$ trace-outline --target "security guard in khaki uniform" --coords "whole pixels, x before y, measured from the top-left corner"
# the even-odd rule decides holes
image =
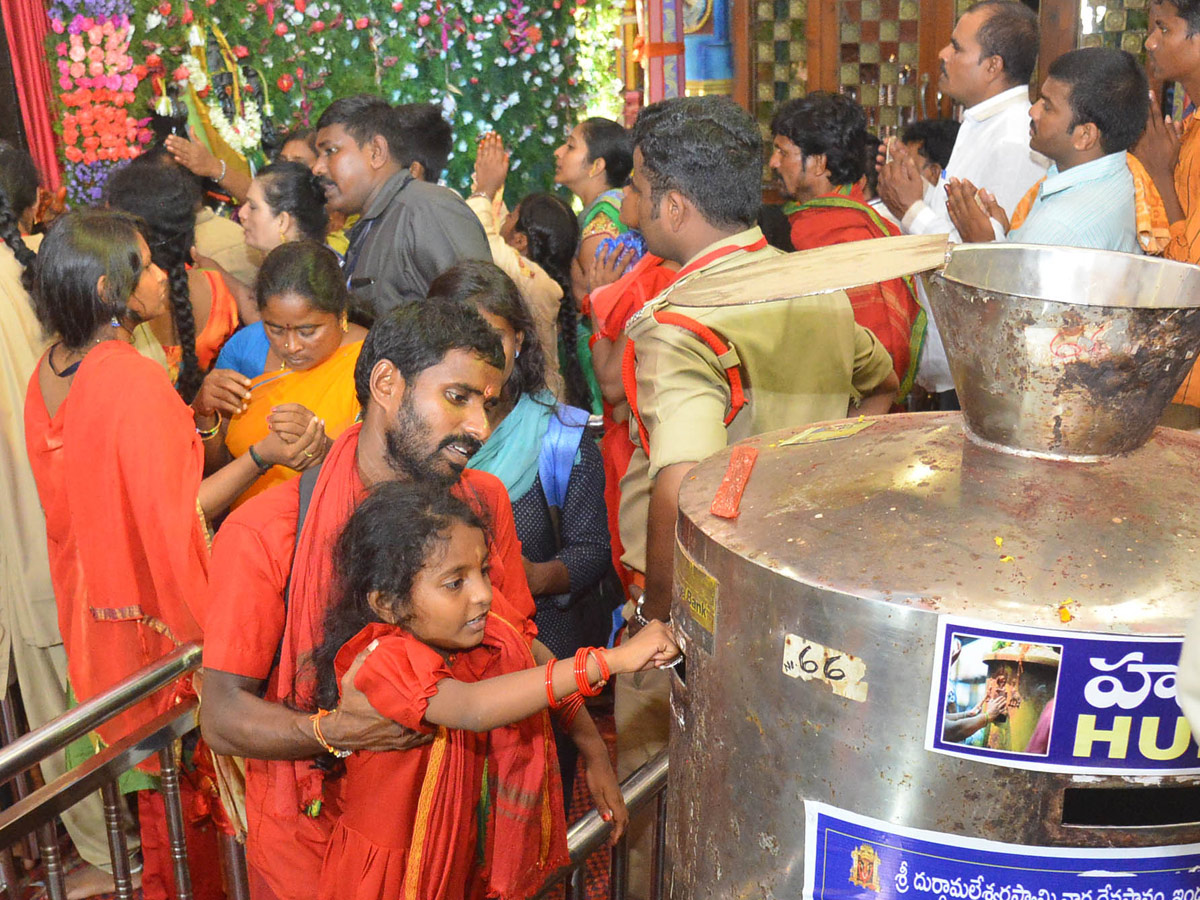
[[[637,448],[621,487],[620,525],[626,564],[645,575],[645,592],[630,623],[635,630],[644,619],[669,617],[678,488],[691,466],[733,442],[772,429],[889,410],[899,387],[889,355],[871,333],[855,323],[848,298],[842,290],[766,303],[742,290],[755,272],[785,254],[770,247],[754,223],[761,203],[762,139],[755,120],[725,97],[669,99],[643,109],[633,131],[634,159],[631,193],[650,252],[683,265],[677,280],[630,321],[623,375],[631,410],[631,434]],[[665,746],[668,730],[666,674],[654,672],[617,679],[618,768],[624,778]],[[638,859],[636,833],[631,862],[631,896],[645,896],[638,886],[649,865]],[[734,297],[741,305],[713,305]]]

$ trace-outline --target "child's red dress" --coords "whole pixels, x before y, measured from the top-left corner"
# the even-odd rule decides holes
[[[441,679],[474,682],[535,665],[522,633],[494,613],[488,617],[482,644],[448,659],[398,626],[372,624],[341,648],[334,664],[340,680],[361,650],[377,641],[354,680],[378,712],[415,731],[435,734],[434,741],[413,750],[381,753],[357,752],[348,758],[340,786],[341,812],[325,856],[318,888],[319,900],[476,900],[483,897],[526,898],[536,893],[546,875],[566,861],[565,825],[557,765],[549,719],[545,712],[484,734],[432,726],[423,717]]]

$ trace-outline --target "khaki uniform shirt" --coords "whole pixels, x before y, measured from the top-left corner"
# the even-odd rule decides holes
[[[705,275],[774,258],[782,252],[768,246],[751,252],[740,248],[689,274],[674,283],[631,320],[625,330],[636,349],[637,407],[649,439],[649,454],[641,446],[636,420],[631,417],[631,436],[637,449],[621,485],[620,533],[625,549],[624,564],[644,573],[650,490],[659,471],[674,464],[699,461],[737,441],[772,430],[845,417],[850,403],[859,401],[886,380],[892,369],[891,357],[870,331],[856,324],[848,297],[840,291],[765,303],[719,307],[673,306],[673,297],[703,297]],[[731,408],[731,392],[724,366],[705,342],[681,327],[658,323],[651,313],[668,307],[712,329],[736,352],[747,403],[727,428],[723,420]],[[757,227],[710,246],[696,256],[697,260],[727,245],[748,246],[762,236]]]

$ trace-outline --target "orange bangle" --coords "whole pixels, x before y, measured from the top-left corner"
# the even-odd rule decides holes
[[[546,669],[545,684],[548,701],[548,705],[551,710],[558,710],[563,703],[555,699],[552,680],[554,666],[557,660],[552,658],[548,663]]]
[[[313,725],[313,732],[318,742],[324,749],[328,753],[339,759],[343,759],[349,757],[354,751],[338,749],[329,744],[324,738],[321,727],[321,719],[331,714],[332,710],[322,709],[318,709],[318,711],[308,717]]]
[[[607,683],[610,672],[602,655],[594,648],[583,647],[576,652],[574,662],[574,672],[579,693],[586,697],[599,695]],[[588,658],[593,655],[596,657],[598,668],[600,672],[600,679],[593,687],[587,673],[587,664]]]
[[[559,715],[559,720],[561,727],[565,730],[569,730],[580,709],[584,706],[584,697],[577,692],[571,695],[563,702],[561,711]]]

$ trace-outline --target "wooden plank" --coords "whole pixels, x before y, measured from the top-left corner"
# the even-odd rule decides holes
[[[755,75],[757,63],[755,43],[753,39],[752,10],[753,0],[730,0],[730,40],[732,44],[733,66],[733,100],[753,115],[755,111],[754,101],[755,83]]]
[[[1079,0],[1041,0],[1039,17],[1040,41],[1037,76],[1032,95],[1036,99],[1049,67],[1062,54],[1076,48],[1078,39],[1079,23]]]
[[[839,87],[840,40],[838,24],[838,3],[834,0],[810,0],[807,7],[808,15],[806,24],[808,73],[807,91],[821,90],[837,92]]]
[[[949,246],[947,234],[934,235],[908,235],[845,243],[793,253],[715,273],[695,282],[703,288],[693,291],[686,280],[677,290],[668,289],[663,295],[676,307],[714,307],[776,301],[807,295],[825,293],[940,268],[944,265]]]
[[[946,96],[939,107],[937,96],[939,75],[941,71],[938,53],[949,43],[955,22],[955,0],[920,0],[919,50],[919,76],[929,76],[925,91],[926,113],[929,118],[948,117],[951,112],[952,101]]]

